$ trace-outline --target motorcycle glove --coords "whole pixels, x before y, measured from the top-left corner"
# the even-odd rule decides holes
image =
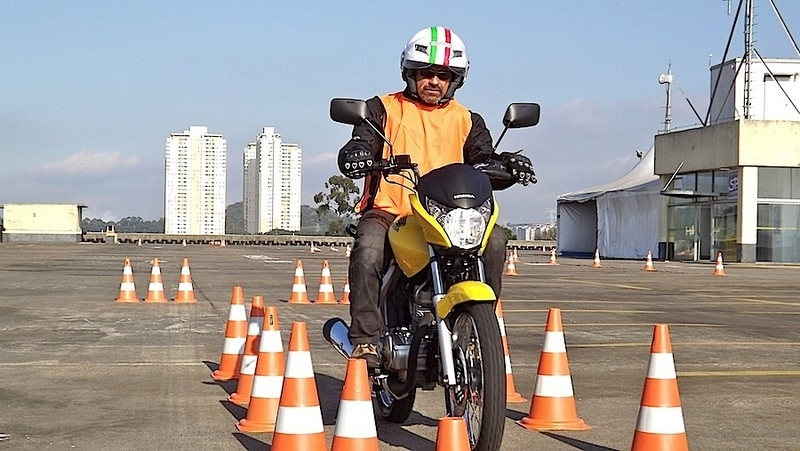
[[[374,162],[370,152],[364,149],[355,148],[343,150],[343,156],[339,160],[340,171],[347,177],[353,179],[358,179],[365,176],[365,170],[366,170],[372,167]]]
[[[508,172],[516,181],[518,183],[526,186],[530,183],[536,183],[535,173],[530,159],[527,157],[518,153],[504,152],[499,155],[500,160],[504,163]]]

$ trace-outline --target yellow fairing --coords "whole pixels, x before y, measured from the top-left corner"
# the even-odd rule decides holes
[[[430,258],[427,242],[419,225],[419,220],[413,215],[411,216],[402,216],[397,218],[389,229],[388,238],[397,264],[406,276],[410,277],[418,273],[428,265]]]
[[[476,281],[464,281],[456,284],[451,287],[448,292],[436,305],[437,313],[440,318],[446,317],[456,305],[465,302],[473,301],[482,302],[493,302],[497,299],[491,287],[482,282]]]

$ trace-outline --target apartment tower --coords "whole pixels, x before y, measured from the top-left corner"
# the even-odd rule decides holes
[[[225,233],[226,183],[226,141],[221,134],[211,134],[205,126],[190,126],[189,130],[172,134],[166,139],[165,147],[165,234],[217,235]]]
[[[268,232],[277,229],[299,232],[301,224],[300,218],[301,206],[301,169],[302,151],[297,144],[284,143],[280,134],[272,127],[264,127],[255,142],[247,145],[243,153],[244,215],[245,231],[252,234]]]

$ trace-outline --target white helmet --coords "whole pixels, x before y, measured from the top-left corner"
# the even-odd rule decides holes
[[[433,26],[419,31],[406,44],[401,56],[401,67],[402,77],[406,83],[408,90],[413,96],[417,96],[414,71],[435,65],[446,67],[454,74],[448,90],[440,102],[445,103],[453,97],[455,91],[462,86],[466,78],[469,66],[465,45],[461,39],[453,32],[449,28]]]

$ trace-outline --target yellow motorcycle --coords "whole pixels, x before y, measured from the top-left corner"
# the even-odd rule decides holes
[[[458,163],[433,170],[420,177],[415,164],[405,155],[393,155],[392,151],[388,159],[375,162],[370,170],[385,174],[400,174],[413,182],[414,190],[409,195],[413,213],[396,219],[387,234],[394,257],[383,277],[379,304],[384,321],[383,334],[377,347],[382,367],[372,378],[377,415],[388,421],[402,424],[412,412],[417,389],[432,390],[437,384],[446,388],[445,401],[448,416],[466,419],[472,450],[498,450],[502,440],[506,410],[506,380],[504,354],[495,308],[497,295],[486,282],[482,255],[498,217],[498,210],[492,190],[490,178],[501,179],[510,177],[499,162],[479,167]],[[329,113],[334,121],[352,125],[367,123],[392,147],[379,130],[367,120],[367,106],[364,100],[332,99]],[[540,105],[533,103],[513,103],[506,110],[502,137],[509,128],[529,127],[538,124]],[[324,337],[347,359],[354,348],[348,338],[348,325],[342,318],[330,318],[322,329]]]

